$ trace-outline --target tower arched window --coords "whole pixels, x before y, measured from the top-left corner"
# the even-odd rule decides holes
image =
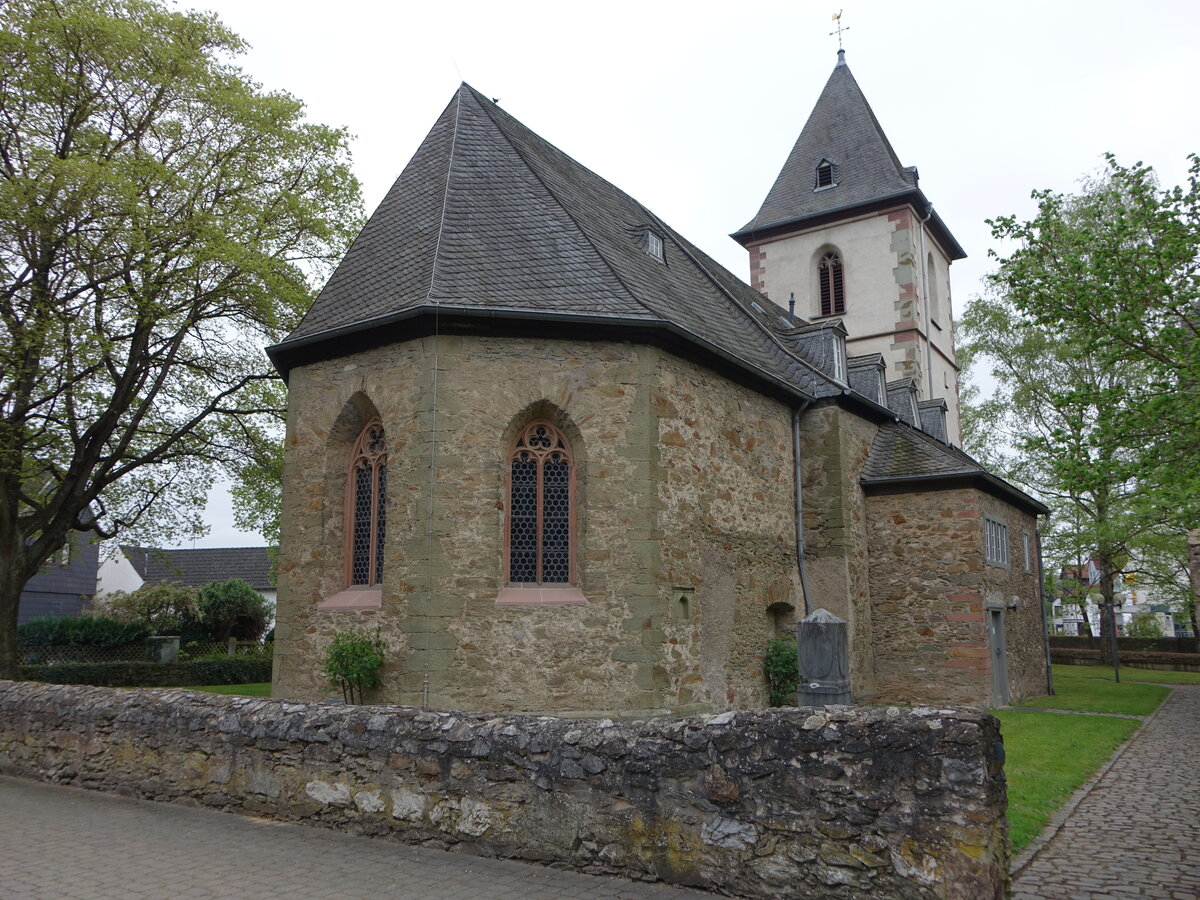
[[[840,256],[834,250],[824,254],[819,261],[819,287],[821,316],[845,314],[844,270]]]
[[[548,421],[538,420],[524,427],[516,439],[508,456],[509,471],[506,533],[508,582],[518,584],[569,584],[575,581],[574,558],[574,464],[570,445],[564,434]]]
[[[387,452],[385,431],[381,419],[375,418],[366,424],[355,443],[351,456],[346,493],[346,580],[350,586],[381,584],[386,526]]]

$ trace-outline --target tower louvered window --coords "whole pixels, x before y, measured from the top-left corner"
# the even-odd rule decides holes
[[[835,176],[834,165],[826,160],[823,160],[816,168],[816,188],[830,187],[835,184],[834,178]]]
[[[823,255],[819,264],[819,276],[821,315],[839,315],[845,313],[844,271],[840,257],[837,253],[832,251]]]
[[[525,428],[517,438],[509,458],[508,547],[508,580],[513,583],[538,584],[567,584],[573,580],[573,501],[574,475],[571,448],[563,433],[547,421],[535,421]]]
[[[351,586],[381,584],[386,525],[387,454],[385,431],[381,421],[377,417],[366,425],[356,441],[352,454],[347,487],[347,581]]]

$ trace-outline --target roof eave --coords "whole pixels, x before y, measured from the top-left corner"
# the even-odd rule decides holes
[[[761,226],[748,226],[731,234],[732,238],[745,247],[752,243],[804,229],[816,227],[853,216],[878,211],[908,202],[921,216],[930,215],[927,225],[935,238],[943,247],[952,261],[966,258],[966,253],[920,189],[910,188],[871,200],[847,204],[827,211],[797,216]]]
[[[657,318],[639,318],[615,315],[568,313],[533,310],[466,307],[440,304],[418,306],[269,346],[266,351],[273,365],[285,380],[294,367],[398,341],[417,338],[440,330],[457,333],[512,333],[514,324],[540,324],[539,336],[569,332],[572,339],[593,340],[637,340],[675,350],[683,343],[719,371],[737,373],[756,384],[758,390],[793,403],[811,404],[815,398],[807,391],[758,367],[675,323]],[[335,346],[339,340],[365,334],[372,336],[368,342],[349,351]]]
[[[1050,515],[1049,507],[1007,482],[983,470],[942,473],[926,475],[875,477],[864,476],[859,480],[865,493],[875,495],[943,490],[967,487],[976,487],[996,497],[1013,503],[1020,508],[1036,515]]]

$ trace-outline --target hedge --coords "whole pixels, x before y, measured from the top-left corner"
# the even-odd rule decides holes
[[[86,646],[104,648],[116,648],[143,641],[151,634],[150,629],[142,623],[125,622],[103,617],[75,616],[71,617],[45,616],[29,620],[17,627],[17,644],[21,647],[60,646]]]
[[[167,664],[146,662],[74,663],[20,666],[21,680],[60,684],[74,684],[115,687],[156,687],[256,683],[271,681],[271,660],[233,657],[218,659],[207,659]]]

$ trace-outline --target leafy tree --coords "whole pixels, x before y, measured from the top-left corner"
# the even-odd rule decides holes
[[[1200,445],[1192,436],[1200,419],[1200,354],[1196,354],[1197,294],[1198,162],[1193,156],[1191,190],[1160,191],[1148,167],[1122,168],[1110,156],[1105,174],[1074,196],[1039,191],[1037,216],[1027,223],[1005,216],[991,221],[994,237],[1020,242],[989,278],[990,294],[969,304],[962,322],[968,357],[987,358],[1000,389],[967,410],[965,434],[988,445],[986,451],[1011,479],[1041,495],[1055,511],[1043,547],[1051,564],[1080,567],[1091,559],[1100,567],[1099,600],[1112,604],[1117,575],[1134,571],[1152,574],[1143,564],[1180,538],[1187,523],[1195,519],[1200,491]]]
[[[1125,628],[1124,636],[1132,638],[1159,638],[1163,636],[1161,624],[1154,614],[1150,612],[1138,612]]]
[[[1200,425],[1200,157],[1192,154],[1187,186],[1161,189],[1152,169],[1139,163],[1125,168],[1109,154],[1104,172],[1075,196],[1037,190],[1038,214],[1024,223],[1011,216],[992,220],[994,237],[1020,242],[992,278],[1012,307],[1048,333],[1069,333],[1108,371],[1130,367],[1137,376],[1135,401],[1122,405],[1119,422],[1129,448],[1137,451],[1146,475],[1143,488],[1155,491],[1154,503],[1175,510],[1178,529],[1200,519],[1200,441],[1194,440]]]
[[[281,415],[262,347],[284,335],[311,302],[311,281],[338,257],[361,222],[361,199],[348,165],[347,134],[305,121],[302,103],[287,94],[264,91],[231,62],[245,45],[210,14],[173,11],[152,0],[11,0],[0,7],[0,677],[15,677],[17,608],[22,587],[73,529],[136,539],[200,528],[196,513],[217,466],[244,458]]]
[[[102,609],[103,614],[119,621],[144,624],[156,635],[180,635],[187,629],[194,628],[200,617],[199,596],[196,589],[181,584],[164,581],[156,584],[145,584],[132,592],[114,592],[105,599]]]
[[[200,590],[199,601],[200,618],[207,636],[207,640],[221,642],[233,637],[239,640],[256,641],[262,636],[271,617],[270,604],[246,581],[234,578],[223,582],[210,583]]]

